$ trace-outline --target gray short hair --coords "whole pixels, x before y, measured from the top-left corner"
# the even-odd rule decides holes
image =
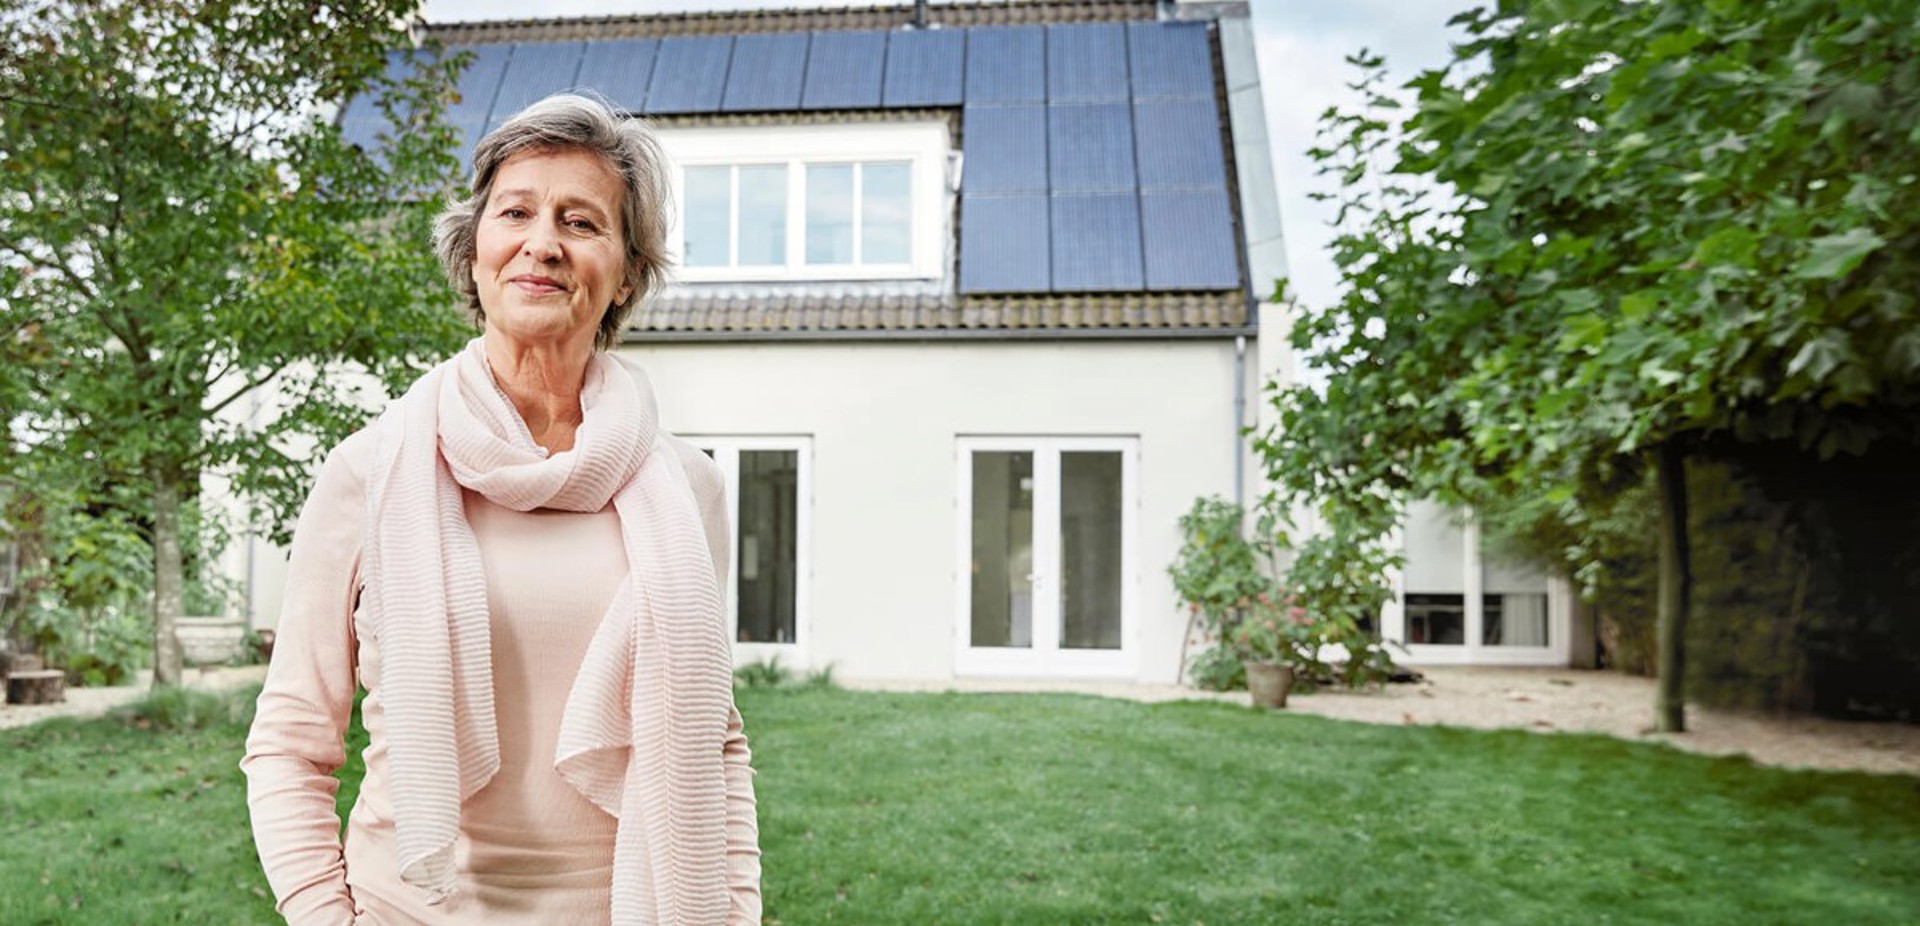
[[[669,197],[665,159],[651,129],[642,120],[620,116],[606,103],[583,95],[555,94],[522,109],[480,140],[474,152],[470,196],[450,202],[434,222],[433,246],[454,289],[463,296],[477,323],[484,324],[485,315],[471,271],[476,255],[476,225],[501,165],[517,154],[533,150],[582,150],[600,156],[621,180],[624,193],[621,214],[627,257],[624,283],[632,289],[626,302],[609,304],[594,339],[597,349],[614,347],[632,307],[663,283],[670,265],[665,242]]]

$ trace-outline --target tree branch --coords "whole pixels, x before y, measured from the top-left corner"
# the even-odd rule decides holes
[[[287,364],[283,363],[269,370],[260,376],[251,380],[228,395],[216,401],[212,405],[203,407],[208,418],[216,415],[236,401],[276,378],[281,373],[285,371]]]

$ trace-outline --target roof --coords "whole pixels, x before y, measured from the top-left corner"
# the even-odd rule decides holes
[[[449,49],[474,53],[448,116],[467,146],[513,112],[555,91],[586,86],[626,109],[667,123],[828,121],[942,112],[957,114],[964,160],[956,216],[955,264],[942,292],[901,295],[884,289],[828,294],[802,288],[775,296],[691,287],[663,294],[636,313],[635,330],[657,334],[855,331],[873,327],[917,336],[1022,328],[1065,331],[1202,329],[1224,335],[1247,330],[1243,263],[1223,90],[1210,16],[1245,14],[1243,4],[1156,3],[1149,0],[929,4],[919,26],[912,6],[701,13],[434,25],[426,31]],[[378,115],[362,104],[349,107],[341,122],[350,139],[374,142]],[[393,56],[396,75],[410,69],[406,54]]]
[[[1073,294],[986,296],[946,293],[905,293],[854,289],[835,293],[802,290],[744,293],[717,293],[671,290],[641,306],[629,326],[628,340],[643,342],[666,340],[843,340],[848,338],[910,340],[1028,337],[1103,339],[1184,336],[1230,336],[1249,332],[1248,307],[1244,295],[1226,292]]]

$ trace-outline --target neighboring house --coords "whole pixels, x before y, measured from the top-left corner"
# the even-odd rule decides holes
[[[1176,681],[1187,620],[1165,573],[1179,546],[1175,522],[1197,496],[1256,497],[1261,485],[1242,430],[1262,424],[1261,383],[1288,374],[1284,309],[1262,302],[1286,269],[1251,28],[1245,3],[1100,0],[686,14],[429,26],[447,47],[476,53],[449,118],[472,142],[511,113],[552,92],[583,87],[652,122],[674,162],[676,284],[638,309],[621,350],[651,372],[667,426],[710,451],[728,475],[736,539],[728,601],[737,658],[872,678],[942,679],[977,675]],[[1474,605],[1449,618],[1433,596],[1472,593],[1474,582],[1428,588],[1409,570],[1405,614],[1391,608],[1384,627],[1426,634],[1443,657],[1450,638],[1480,640],[1494,610]],[[1539,661],[1558,660],[1565,618],[1537,619],[1534,601],[1501,598],[1507,637]],[[342,126],[372,144],[366,111],[349,108]]]

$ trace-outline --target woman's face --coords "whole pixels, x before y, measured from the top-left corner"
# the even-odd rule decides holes
[[[615,173],[595,154],[575,149],[532,150],[514,155],[498,168],[490,194],[478,219],[472,273],[490,337],[501,337],[519,346],[573,348],[589,353],[600,321],[611,304],[626,301],[624,232],[621,227],[622,185]]]

